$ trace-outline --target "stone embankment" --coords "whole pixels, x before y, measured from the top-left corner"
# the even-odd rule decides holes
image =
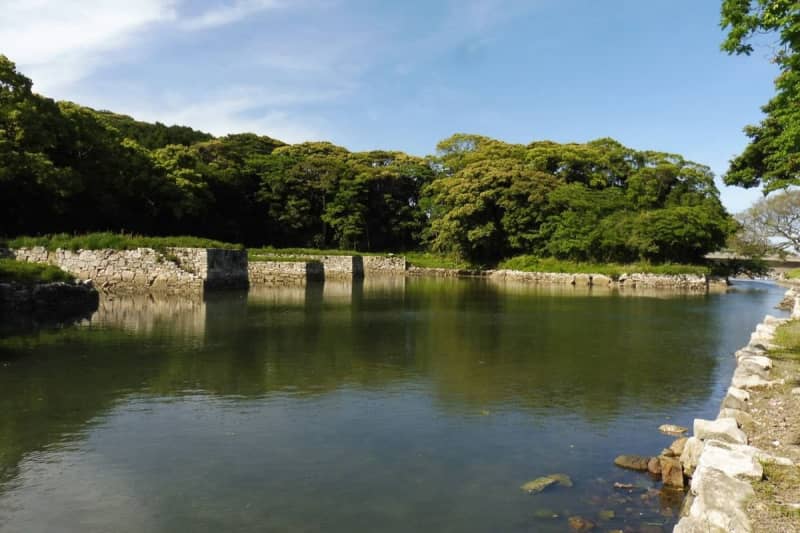
[[[250,282],[254,284],[275,285],[287,284],[291,285],[304,284],[311,281],[362,279],[366,276],[389,275],[405,275],[407,268],[407,263],[405,258],[401,256],[316,256],[312,258],[288,255],[280,261],[251,261],[248,267]]]
[[[243,250],[234,250],[191,248],[169,248],[163,251],[146,248],[127,250],[82,250],[74,251],[61,249],[50,251],[41,247],[10,250],[17,260],[55,265],[83,280],[92,280],[99,289],[111,292],[131,292],[150,291],[172,293],[197,292],[205,289],[228,288],[246,288],[248,284],[247,253]]]
[[[6,319],[29,318],[48,321],[58,321],[87,316],[97,309],[99,300],[98,292],[90,282],[67,283],[59,282],[49,283],[23,284],[13,283],[0,283],[0,315]]]
[[[752,406],[770,391],[785,386],[784,379],[778,379],[773,374],[773,360],[767,356],[768,350],[775,348],[773,344],[776,328],[788,320],[768,316],[756,328],[746,346],[736,352],[737,364],[732,380],[716,420],[694,420],[693,435],[684,444],[680,459],[684,475],[691,480],[690,489],[683,507],[682,517],[674,529],[677,533],[704,532],[747,532],[755,530],[750,505],[756,496],[752,483],[761,482],[765,469],[771,465],[793,467],[792,459],[773,455],[780,441],[773,441],[771,453],[753,445],[764,440],[762,435],[766,421],[753,420],[758,417],[772,418],[776,413],[769,412],[775,407],[770,403],[768,409],[757,409]],[[792,319],[800,318],[800,300],[791,289],[786,298],[792,303]],[[781,526],[775,526],[777,531],[782,530]],[[765,524],[758,524],[763,531]]]
[[[727,283],[723,280],[712,279],[704,275],[661,275],[641,273],[625,274],[616,279],[600,274],[580,274],[560,273],[526,272],[510,270],[493,270],[485,272],[489,279],[496,281],[508,281],[527,282],[537,284],[566,285],[611,288],[628,289],[644,288],[669,289],[677,289],[693,291],[706,291],[711,288],[718,289],[727,289]]]

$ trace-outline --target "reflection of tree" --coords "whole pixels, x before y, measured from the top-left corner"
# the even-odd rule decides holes
[[[535,296],[538,289],[500,286],[481,281],[406,279],[334,289],[312,284],[305,288],[261,293],[216,295],[201,302],[119,300],[104,303],[89,326],[0,341],[5,351],[16,355],[0,375],[0,480],[9,478],[22,456],[78,432],[129,393],[165,396],[202,393],[235,398],[270,395],[315,396],[343,388],[405,390],[429,388],[445,409],[474,411],[485,406],[541,412],[572,412],[589,419],[607,418],[623,412],[627,405],[666,407],[707,395],[715,361],[717,317],[706,297],[625,298],[613,292],[600,297],[568,288],[569,297]]]

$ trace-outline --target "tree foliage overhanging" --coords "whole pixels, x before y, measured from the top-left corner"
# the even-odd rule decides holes
[[[582,144],[561,144],[545,141],[526,145],[511,144],[475,135],[458,134],[439,143],[436,156],[421,158],[394,151],[352,152],[324,141],[289,145],[262,135],[240,134],[218,138],[184,127],[138,122],[128,117],[53,100],[32,92],[32,81],[18,72],[12,62],[0,54],[0,234],[10,235],[58,232],[123,231],[152,235],[189,234],[252,245],[334,247],[372,251],[434,250],[485,264],[521,253],[575,260],[692,262],[723,245],[735,225],[722,206],[709,169],[673,154],[632,150],[609,138]]]
[[[759,124],[747,126],[744,131],[751,141],[743,152],[731,161],[729,170],[724,179],[726,184],[743,186],[749,188],[763,185],[764,193],[800,184],[800,4],[795,0],[723,0],[721,14],[721,27],[729,32],[721,48],[730,54],[751,54],[755,48],[754,44],[774,37],[774,42],[765,43],[773,52],[772,60],[781,70],[775,81],[776,95],[762,107],[765,117]]]

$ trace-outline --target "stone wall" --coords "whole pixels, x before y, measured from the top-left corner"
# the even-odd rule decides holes
[[[309,281],[334,280],[347,280],[358,279],[368,276],[380,275],[405,274],[407,265],[405,258],[397,256],[319,256],[311,260],[298,259],[293,261],[288,255],[286,261],[253,261],[248,267],[250,282],[256,284],[278,285],[283,283],[292,284],[304,284]]]
[[[692,291],[706,291],[710,288],[727,288],[727,284],[723,281],[711,280],[703,275],[661,275],[638,273],[621,276],[615,280],[608,276],[600,274],[578,274],[562,273],[528,272],[509,270],[493,270],[486,273],[489,279],[495,281],[505,281],[526,282],[538,284],[583,286],[596,287],[613,287],[621,289],[676,289]]]
[[[760,426],[753,421],[757,410],[751,408],[752,400],[751,393],[783,384],[783,380],[772,380],[773,361],[766,354],[772,346],[776,328],[788,320],[768,316],[756,328],[746,346],[736,352],[737,366],[716,420],[694,419],[693,436],[686,441],[680,460],[684,473],[691,478],[690,491],[684,504],[682,517],[674,529],[678,533],[689,533],[699,531],[724,531],[747,532],[754,530],[748,512],[748,502],[756,496],[751,482],[761,481],[764,475],[764,465],[770,463],[786,466],[794,465],[790,459],[775,456],[752,445],[752,437],[744,429],[753,432]],[[793,300],[792,319],[800,319],[800,300],[791,289],[786,295]]]
[[[105,291],[126,292],[151,291],[169,293],[197,292],[207,288],[228,287],[232,288],[247,287],[247,251],[191,248],[171,248],[163,252],[147,248],[128,250],[82,250],[74,251],[61,249],[49,251],[42,247],[12,249],[15,259],[22,261],[53,264],[83,280],[92,280],[97,287]]]
[[[402,274],[406,272],[408,265],[405,256],[363,256],[363,269],[365,274],[375,273],[376,274]]]
[[[177,257],[180,268],[194,274],[204,280],[205,289],[232,288],[247,288],[249,282],[247,252],[242,250],[191,248],[169,248],[166,254]]]
[[[324,277],[323,263],[316,261],[254,261],[249,263],[248,268],[249,279],[251,284],[278,286],[279,285],[304,285],[310,281],[322,281]]]

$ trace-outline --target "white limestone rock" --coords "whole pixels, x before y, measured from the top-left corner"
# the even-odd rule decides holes
[[[695,496],[689,516],[707,524],[709,531],[716,531],[720,530],[732,533],[743,533],[752,531],[752,527],[745,510],[747,503],[755,494],[751,485],[747,482],[736,479],[715,468],[706,468],[702,476],[693,478],[691,488],[692,492]]]
[[[692,479],[692,484],[701,484],[703,478],[709,470],[714,469],[722,472],[731,477],[741,477],[759,481],[763,478],[763,468],[756,456],[756,449],[749,446],[732,444],[715,440],[707,440]]]
[[[698,419],[694,419],[694,436],[699,439],[704,441],[713,440],[719,440],[725,442],[743,444],[747,444],[747,436],[738,426],[736,419],[732,418],[721,418],[713,421]]]
[[[680,457],[680,461],[683,467],[684,473],[688,476],[692,476],[697,466],[704,447],[704,442],[695,437],[690,437],[686,442]]]

